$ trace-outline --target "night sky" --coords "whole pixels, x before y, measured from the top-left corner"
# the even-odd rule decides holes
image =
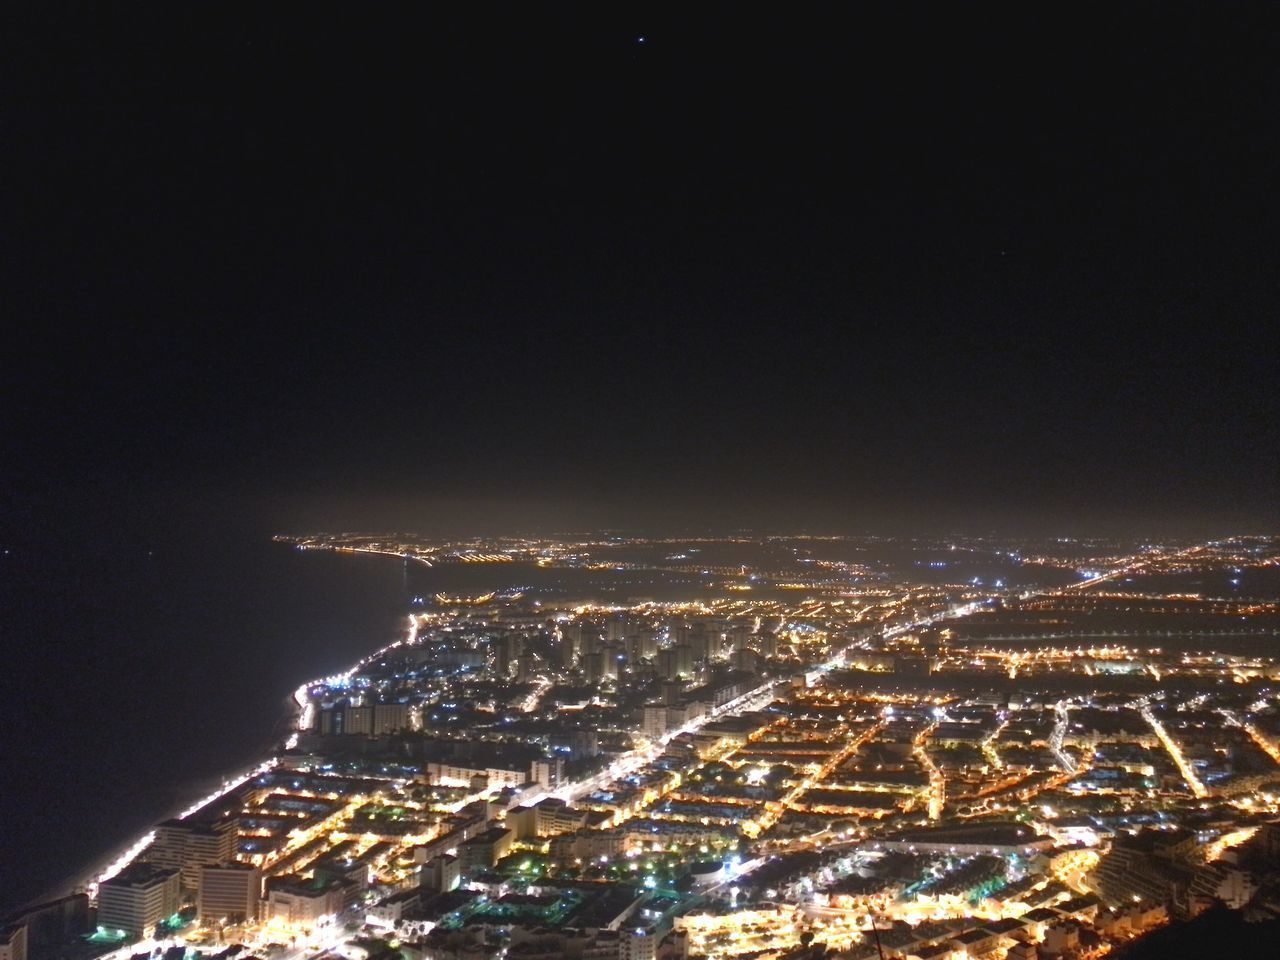
[[[1277,296],[1280,292],[1280,7],[1248,4],[919,4],[833,8],[530,4],[473,8],[465,20],[448,6],[185,5],[9,4],[0,27],[0,260],[5,412],[0,458],[5,536],[250,519],[267,531],[370,527],[493,532],[599,526],[1226,532],[1274,526],[1278,510]]]

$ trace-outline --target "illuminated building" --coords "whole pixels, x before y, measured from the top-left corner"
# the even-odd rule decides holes
[[[709,659],[714,655],[718,640],[707,633],[700,631],[696,631],[688,634],[686,638],[680,641],[679,646],[687,646],[690,651],[689,655],[692,663],[696,664]]]
[[[655,960],[658,939],[650,928],[637,928],[633,930],[627,930],[620,933],[618,960]]]
[[[533,760],[531,765],[530,776],[531,781],[549,789],[553,789],[559,786],[564,778],[564,758],[559,756],[552,756]]]
[[[1257,893],[1260,888],[1261,878],[1237,865],[1223,861],[1218,861],[1205,865],[1196,872],[1190,888],[1193,909],[1199,906],[1209,906],[1219,902],[1234,910],[1243,909]]]
[[[1067,921],[1048,927],[1045,931],[1043,942],[1043,949],[1046,954],[1057,955],[1078,948],[1080,941],[1080,925],[1072,921]]]
[[[176,912],[180,906],[179,891],[179,872],[175,869],[165,868],[149,863],[134,863],[99,886],[97,921],[99,927],[109,931],[122,931],[130,939],[140,939],[150,935],[160,921]]]
[[[1189,887],[1195,874],[1185,860],[1196,848],[1195,835],[1187,830],[1164,831],[1148,830],[1135,835],[1116,836],[1109,851],[1102,857],[1094,871],[1094,883],[1099,891],[1113,901],[1124,902],[1132,899],[1160,903],[1170,902],[1181,897]]]
[[[411,711],[409,705],[397,703],[378,703],[358,706],[339,704],[321,709],[318,720],[319,732],[324,735],[355,735],[378,736],[409,729],[413,726]]]
[[[235,863],[225,863],[217,865],[202,865],[199,869],[199,880],[197,900],[197,916],[202,921],[225,920],[233,923],[257,919],[261,897],[262,878],[260,869],[247,864]]]
[[[470,875],[491,867],[509,853],[514,836],[511,830],[501,827],[493,827],[464,842],[457,848],[463,874]]]
[[[433,891],[440,892],[445,892],[456,889],[459,885],[461,872],[460,863],[458,857],[442,854],[427,861],[421,868],[421,885]]]
[[[642,629],[637,632],[630,634],[626,639],[628,658],[629,662],[635,662],[641,659],[652,659],[657,653],[657,638],[654,631],[647,629]]]
[[[597,683],[606,678],[616,678],[618,674],[618,662],[613,649],[605,649],[588,654],[584,659],[585,670],[588,680],[593,683]]]
[[[693,669],[693,650],[691,646],[686,644],[680,644],[661,650],[658,655],[658,670],[661,677],[667,680],[674,680],[692,675]]]
[[[424,765],[424,773],[429,783],[469,786],[478,779],[483,779],[489,788],[499,788],[505,786],[518,787],[529,781],[531,768],[517,765],[499,767],[489,766],[474,766],[461,762],[430,762]]]
[[[515,832],[517,840],[538,837],[548,837],[573,831],[585,827],[588,817],[587,811],[571,808],[561,799],[548,797],[531,807],[517,807],[508,813],[507,822]]]
[[[629,838],[627,832],[620,828],[605,830],[591,830],[558,836],[551,841],[550,848],[552,856],[568,859],[572,858],[591,859],[603,856],[607,858],[621,855],[628,846]]]
[[[660,738],[667,731],[667,705],[648,705],[644,707],[642,730],[645,736],[652,740]]]
[[[345,891],[343,882],[332,879],[306,879],[292,875],[274,878],[268,881],[266,920],[277,920],[294,925],[310,925],[327,916],[334,916],[342,911],[345,901]]]
[[[400,891],[384,899],[369,909],[366,915],[366,921],[376,925],[391,928],[399,924],[405,917],[421,907],[422,891],[418,888]]]
[[[627,627],[626,621],[622,615],[616,615],[609,618],[605,621],[605,638],[608,643],[613,644],[622,641],[626,635]]]
[[[179,871],[183,889],[193,891],[197,889],[200,866],[207,864],[216,864],[232,860],[239,826],[234,818],[226,818],[209,823],[196,820],[172,819],[156,826],[156,838],[145,853],[145,859],[156,866]]]

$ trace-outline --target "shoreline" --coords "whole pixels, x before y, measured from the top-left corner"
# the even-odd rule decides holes
[[[97,887],[102,881],[114,876],[139,857],[155,837],[154,824],[152,829],[117,848],[115,852],[87,867],[76,870],[74,874],[39,896],[18,905],[7,913],[18,913],[36,906],[79,893],[88,893],[91,900],[96,898]],[[248,779],[274,767],[280,761],[277,756],[260,761],[255,765],[237,767],[233,773],[221,775],[219,786],[212,792],[156,821],[160,823],[172,819],[184,819],[242,784]]]
[[[303,543],[288,537],[278,536],[273,538],[273,542],[277,542],[289,544],[299,551],[320,551],[334,553],[360,554],[393,557],[405,560],[412,560],[430,568],[436,566],[427,558],[419,555],[388,550],[340,545]]]
[[[213,774],[207,779],[217,780],[219,785],[212,791],[166,815],[156,819],[146,831],[115,847],[114,852],[101,856],[88,866],[79,868],[40,895],[26,900],[5,911],[5,915],[12,915],[61,898],[83,892],[96,899],[98,885],[116,875],[140,856],[155,838],[155,824],[172,819],[185,819],[209,804],[231,792],[253,777],[271,770],[279,764],[282,753],[296,746],[299,732],[308,726],[312,709],[306,695],[312,686],[350,677],[363,666],[390,650],[415,640],[418,629],[417,617],[411,613],[406,615],[410,623],[400,637],[364,655],[345,670],[326,676],[310,678],[281,699],[288,706],[279,716],[272,729],[278,729],[281,723],[286,732],[280,736],[272,735],[271,756],[234,767],[230,773]],[[338,550],[323,548],[333,553],[369,554],[406,559],[419,559],[388,551],[360,550]],[[297,545],[298,550],[308,549]]]

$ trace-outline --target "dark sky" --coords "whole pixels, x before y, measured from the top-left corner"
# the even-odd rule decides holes
[[[5,319],[2,507],[14,536],[109,523],[225,522],[234,515],[276,530],[360,526],[482,529],[604,525],[1229,529],[1276,525],[1278,460],[1276,332],[1280,201],[1280,7],[1242,4],[862,4],[836,8],[542,4],[409,7],[210,5],[9,4],[0,33],[0,303]]]

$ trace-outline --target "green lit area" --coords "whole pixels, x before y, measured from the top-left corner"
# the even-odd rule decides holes
[[[119,929],[109,929],[99,926],[94,933],[87,937],[88,942],[95,943],[108,943],[117,944],[125,941],[129,938],[125,930]]]
[[[520,879],[526,880],[545,875],[551,866],[551,859],[546,855],[541,853],[528,851],[520,851],[504,858],[497,863],[495,869],[499,872]]]
[[[177,911],[157,923],[157,935],[173,934],[190,926],[195,922],[194,911]]]

